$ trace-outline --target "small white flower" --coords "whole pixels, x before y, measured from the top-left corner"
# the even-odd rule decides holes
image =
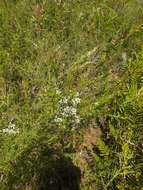
[[[65,104],[69,103],[68,102],[68,99],[67,98],[64,98],[58,102],[62,105]]]
[[[8,128],[15,129],[16,125],[14,124],[10,124],[9,123]]]
[[[70,112],[70,107],[68,106],[63,109],[63,113],[69,114]]]
[[[77,114],[75,117],[75,123],[78,124],[80,123],[80,118]]]
[[[72,101],[73,105],[75,106],[79,104],[80,102],[80,98],[74,98]]]
[[[59,123],[63,122],[63,119],[61,118],[56,117],[55,120],[56,123]]]
[[[76,108],[71,108],[71,115],[76,115],[77,113],[77,112]]]
[[[12,124],[10,123],[7,128],[2,129],[1,132],[6,134],[10,134],[8,135],[13,134],[18,134],[19,133],[19,129],[17,128],[16,128],[15,124]]]
[[[75,122],[77,124],[81,123],[80,122],[80,119],[76,119]]]
[[[4,133],[7,133],[8,132],[8,128],[0,130]]]
[[[71,123],[72,129],[77,127],[76,126],[80,123],[80,117],[77,113],[77,107],[80,102],[79,93],[78,91],[74,97],[71,96],[73,95],[68,95],[67,97],[63,97],[59,102],[58,113],[54,120],[56,121],[54,122],[61,123],[63,120]]]

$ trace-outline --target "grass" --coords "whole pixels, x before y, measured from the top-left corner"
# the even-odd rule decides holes
[[[0,138],[1,142],[0,149],[0,181],[2,190],[39,190],[43,187],[46,190],[47,186],[52,189],[49,184],[57,178],[56,185],[53,190],[73,187],[77,190],[103,190],[141,190],[143,186],[142,177],[143,166],[142,153],[142,144],[143,132],[142,128],[143,108],[143,48],[142,44],[143,32],[143,3],[138,0],[120,0],[116,2],[112,0],[84,0],[38,1],[0,0],[0,108],[1,117],[0,122]],[[55,123],[55,115],[61,117],[62,113],[59,109],[64,112],[66,106],[72,108],[72,99],[78,91],[80,103],[75,109],[81,121],[74,130],[72,121],[73,115],[63,118],[64,123]],[[13,124],[19,129],[19,134],[4,134],[2,131]],[[65,98],[71,100],[61,108],[59,102]],[[73,177],[69,179],[66,175],[67,169]],[[64,183],[64,177],[68,179],[68,184]],[[66,174],[60,178],[61,171]]]

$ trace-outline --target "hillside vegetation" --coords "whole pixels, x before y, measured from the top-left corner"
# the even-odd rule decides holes
[[[143,4],[142,0],[24,0],[0,0],[0,124],[0,190],[143,190]]]

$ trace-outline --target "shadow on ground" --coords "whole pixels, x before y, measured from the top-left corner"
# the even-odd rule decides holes
[[[63,157],[56,160],[49,164],[49,167],[41,169],[41,170],[39,174],[39,190],[80,190],[80,171],[78,167],[74,166],[71,160],[66,158],[63,158]]]
[[[8,188],[5,190],[80,190],[80,180],[81,176],[80,169],[73,164],[72,160],[68,157],[66,157],[62,154],[57,151],[50,148],[46,145],[39,143],[35,143],[37,144],[33,144],[26,150],[15,160],[11,162],[11,169],[8,175],[8,178],[6,186]]]

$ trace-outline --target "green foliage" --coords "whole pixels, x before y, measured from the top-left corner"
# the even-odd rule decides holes
[[[30,189],[37,190],[41,188],[46,189],[53,180],[56,185],[52,187],[57,189],[61,180],[64,188],[74,188],[78,190],[81,176],[81,189],[125,190],[126,189],[139,190],[143,188],[142,174],[143,168],[143,148],[142,144],[143,136],[143,52],[142,44],[143,32],[143,3],[138,0],[120,0],[116,1],[100,0],[46,0],[21,0],[0,0],[0,7],[0,112],[1,116],[0,123],[0,190],[23,190]],[[101,136],[93,137],[96,144],[84,142],[84,130],[92,127],[101,131]],[[78,107],[73,101],[76,93],[79,93]],[[73,179],[65,175],[71,168]],[[56,123],[55,118],[63,119],[64,123]],[[69,109],[68,116],[64,116],[65,107]],[[69,101],[61,106],[60,101],[65,99]],[[86,164],[86,169],[80,165],[82,161]],[[64,178],[68,180],[68,184],[63,183]],[[82,172],[80,177],[78,166]],[[79,163],[75,162],[78,157]],[[78,167],[73,166],[74,162]]]
[[[129,61],[128,66],[128,92],[120,91],[120,93],[125,94],[122,99],[121,103],[108,101],[108,106],[106,101],[106,110],[107,106],[110,107],[107,113],[104,112],[104,116],[108,119],[105,127],[101,126],[103,133],[102,142],[101,139],[97,145],[99,150],[98,157],[96,157],[95,165],[96,171],[96,177],[98,185],[98,188],[109,189],[140,189],[143,187],[142,176],[143,165],[142,164],[143,160],[142,159],[143,152],[142,151],[142,142],[141,144],[143,134],[142,125],[143,112],[142,101],[142,83],[140,79],[143,74],[143,70],[142,53],[138,57],[137,61]],[[138,74],[136,74],[135,70],[139,70]],[[96,108],[97,109],[104,109],[102,107]],[[116,96],[111,97],[115,100]],[[95,110],[92,114],[96,114]],[[132,74],[131,71],[135,71]]]

